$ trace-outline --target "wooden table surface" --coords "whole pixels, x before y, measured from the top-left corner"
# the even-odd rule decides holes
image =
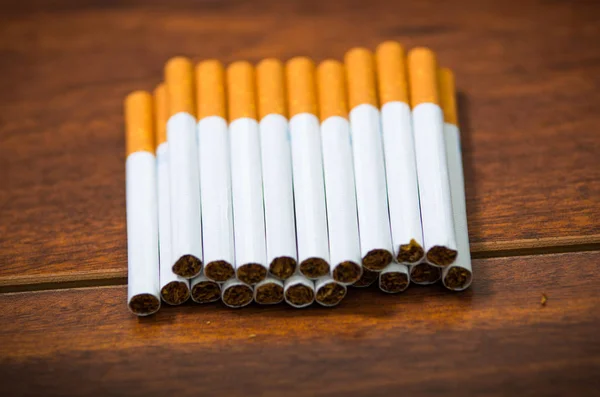
[[[0,395],[263,395],[373,396],[406,395],[589,395],[600,392],[600,114],[600,2],[547,0],[373,1],[175,1],[19,0],[0,3]],[[219,305],[166,308],[151,318],[137,319],[126,308],[126,233],[122,99],[133,89],[151,89],[161,80],[163,63],[174,54],[230,61],[308,55],[319,61],[329,57],[340,59],[351,46],[374,47],[385,39],[397,39],[407,46],[426,45],[437,51],[441,64],[454,68],[458,84],[470,234],[475,280],[471,289],[455,295],[438,287],[413,287],[400,296],[388,296],[374,290],[353,290],[339,308],[295,310],[285,306],[229,310]],[[542,292],[549,296],[545,307],[540,304]]]

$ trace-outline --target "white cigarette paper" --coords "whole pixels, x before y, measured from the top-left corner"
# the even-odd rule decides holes
[[[280,279],[285,279],[294,274],[297,266],[297,255],[292,172],[292,162],[286,105],[285,86],[285,75],[283,63],[275,58],[262,60],[256,67],[257,95],[260,134],[266,233],[267,261],[269,265],[270,274]]]
[[[260,123],[264,200],[266,228],[267,261],[273,270],[274,261],[280,258],[289,258],[297,262],[296,232],[295,225],[291,150],[287,119],[280,114],[269,114],[262,119]]]
[[[458,256],[456,262],[443,270],[443,283],[449,290],[460,291],[469,287],[472,281],[472,271],[468,232],[464,179],[460,138],[460,132],[458,126],[458,114],[456,102],[456,91],[453,72],[449,69],[440,67],[438,74],[440,101],[444,114],[444,134],[446,146],[447,161],[449,172],[453,217],[457,243]]]
[[[126,161],[126,196],[127,218],[128,254],[128,306],[133,313],[140,316],[152,314],[160,309],[159,280],[158,227],[157,212],[156,181],[156,169],[155,156],[151,153],[144,150],[129,154]],[[133,308],[134,298],[147,296],[148,300],[152,301],[151,305],[140,311]]]
[[[284,285],[282,281],[274,277],[267,277],[266,279],[258,283],[254,287],[254,301],[258,303],[258,304],[267,305],[277,304],[282,302],[284,298]]]
[[[408,82],[406,68],[405,52],[402,46],[394,41],[387,41],[379,45],[376,52],[379,93],[379,97],[381,105],[382,131],[384,144],[385,164],[390,221],[395,258],[399,263],[413,264],[419,262],[424,256],[415,152],[409,97]]]
[[[423,247],[423,236],[421,224],[421,219],[414,140],[412,128],[411,113],[409,105],[402,102],[395,101],[386,103],[381,109],[387,181],[387,191],[389,202],[390,220],[394,250],[394,256],[398,258],[401,246],[410,245],[413,240],[421,247]],[[407,261],[404,263],[415,263],[422,259],[422,254],[413,261]]]
[[[172,269],[173,260],[172,253],[171,230],[171,216],[169,184],[169,163],[167,142],[164,142],[158,146],[156,153],[157,164],[158,210],[159,240],[160,278],[160,285],[161,295],[164,301],[169,304],[180,304],[185,302],[189,297],[190,289],[188,280],[175,274]],[[188,296],[182,301],[174,301],[170,299],[162,293],[163,289],[171,283],[176,283],[179,288],[187,287]]]
[[[176,274],[189,279],[199,274],[202,269],[202,239],[200,181],[198,165],[198,153],[196,128],[193,65],[189,59],[182,57],[176,57],[168,61],[165,67],[165,79],[167,90],[167,100],[170,118],[167,123],[167,137],[169,157],[171,213],[171,230],[173,257],[173,270]]]
[[[430,50],[422,48],[410,50],[409,59],[413,124],[421,210],[424,245],[428,262],[438,266],[446,266],[452,263],[456,257],[456,242],[452,210],[452,206],[444,137],[444,122],[442,110],[439,105],[439,99],[437,79],[437,62],[434,55]]]
[[[360,249],[359,230],[356,201],[354,175],[354,167],[352,155],[352,144],[348,119],[347,98],[344,67],[340,62],[332,60],[326,60],[319,65],[317,71],[318,90],[321,122],[321,133],[323,156],[323,169],[325,186],[330,256],[333,279],[346,285],[355,283],[362,274],[362,261]]]
[[[294,197],[296,221],[298,256],[300,272],[309,278],[314,279],[330,273],[329,256],[329,249],[321,141],[319,121],[317,117],[317,99],[314,62],[307,57],[296,57],[286,63],[286,72],[291,141]]]
[[[383,151],[380,128],[379,112],[374,106],[367,104],[361,104],[350,111],[350,120],[352,134],[358,215],[360,231],[360,246],[363,259],[374,250],[383,250],[393,253],[389,220]],[[370,270],[382,270],[377,267]]]
[[[260,139],[258,123],[256,119],[256,92],[255,74],[253,66],[249,63],[244,61],[231,63],[227,69],[228,114],[230,122],[230,142],[234,228],[235,260],[236,274],[238,279],[249,284],[255,284],[265,279],[268,273],[266,253],[265,224]]]
[[[395,293],[402,292],[408,288],[410,282],[409,271],[408,267],[406,265],[393,262],[386,267],[379,275],[379,288],[386,293]]]
[[[126,205],[127,227],[128,261],[128,307],[131,312],[139,316],[151,315],[160,309],[159,272],[157,187],[154,130],[153,125],[152,96],[143,90],[129,94],[125,101],[126,147]]]
[[[296,274],[284,281],[284,298],[286,302],[293,307],[298,308],[302,308],[310,306],[314,302],[315,292],[315,285],[313,281],[300,274]]]
[[[383,146],[375,78],[375,62],[371,52],[363,48],[355,48],[346,53],[345,58],[346,69],[348,78],[348,95],[350,107],[350,120],[353,148],[354,167],[361,250],[363,266],[369,270],[380,271],[393,260],[393,252],[389,216]]]
[[[254,293],[251,286],[237,279],[230,279],[223,284],[221,288],[222,290],[222,294],[221,299],[226,306],[233,308],[240,308],[246,306],[252,302]]]
[[[218,266],[222,268],[222,277],[214,278],[215,281],[222,282],[233,276],[234,256],[234,239],[230,161],[228,129],[226,120],[218,116],[210,116],[200,120],[198,124],[198,144],[200,167],[201,195],[203,211],[203,227],[205,276],[210,277],[211,266]],[[225,274],[230,268],[232,274]]]
[[[449,123],[445,123],[445,136],[452,197],[452,203],[457,241],[457,245],[458,255],[456,261],[444,270],[442,279],[445,286],[450,289],[457,291],[465,290],[471,285],[472,279],[472,270],[470,249],[468,231],[463,169],[460,142],[460,133],[457,126]],[[456,271],[459,269],[465,269],[468,274],[468,278],[462,286],[458,288],[450,286],[446,282],[446,278],[451,270]]]
[[[295,202],[297,231],[298,254],[301,270],[306,260],[317,259],[329,267],[329,254],[327,221],[320,133],[319,122],[315,115],[307,113],[302,113],[293,117],[290,121],[290,127],[292,146],[293,178]],[[317,275],[303,273],[308,277],[315,278],[320,277]]]
[[[266,250],[261,167],[259,130],[256,120],[248,118],[240,118],[230,123],[231,164],[234,223],[236,270],[247,264],[256,264],[266,268]]]
[[[221,286],[216,282],[208,278],[205,275],[201,274],[191,280],[191,296],[193,301],[201,304],[214,302],[220,300],[221,296]]]
[[[346,286],[342,283],[336,281],[330,276],[325,276],[315,280],[315,298],[316,302],[325,307],[332,307],[338,305],[344,298],[346,296],[347,290]]]

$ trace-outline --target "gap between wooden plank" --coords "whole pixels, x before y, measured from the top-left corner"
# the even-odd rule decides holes
[[[499,242],[489,242],[475,243],[471,245],[472,258],[477,259],[540,255],[575,252],[600,251],[600,235],[590,235],[588,236],[573,236],[518,240]],[[77,273],[70,273],[47,275],[35,275],[15,276],[0,278],[0,293],[9,293],[64,289],[125,285],[127,281],[127,270],[120,270]]]

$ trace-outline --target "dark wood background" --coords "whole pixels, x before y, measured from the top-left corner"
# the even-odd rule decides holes
[[[344,396],[435,395],[591,395],[600,391],[600,110],[600,2],[547,0],[372,1],[200,1],[19,0],[0,3],[0,395],[295,395]],[[339,308],[296,310],[283,306],[230,311],[219,305],[166,308],[150,319],[135,319],[126,310],[126,243],[122,99],[133,89],[151,89],[161,80],[163,63],[174,54],[229,61],[307,55],[318,61],[330,57],[340,59],[353,46],[374,47],[385,39],[398,39],[408,47],[426,45],[437,51],[441,63],[455,70],[458,83],[470,233],[476,279],[470,291],[452,295],[440,287],[412,288],[401,296],[384,296],[376,290],[352,291]],[[543,292],[549,297],[546,306],[539,304]]]

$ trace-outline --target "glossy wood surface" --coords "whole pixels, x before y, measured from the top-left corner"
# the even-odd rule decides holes
[[[267,308],[254,306],[238,310],[227,309],[222,305],[165,307],[154,317],[137,319],[127,311],[125,286],[0,295],[0,311],[3,323],[0,333],[0,382],[11,395],[42,390],[49,394],[86,395],[103,391],[121,394],[156,395],[169,392],[179,395],[318,395],[381,396],[398,395],[467,395],[484,392],[488,395],[587,395],[600,385],[600,340],[597,333],[600,326],[599,252],[476,260],[477,279],[470,290],[455,295],[439,287],[412,287],[403,295],[386,295],[374,288],[366,290],[352,289],[346,300],[334,310],[315,306],[301,311],[284,305]],[[548,299],[545,305],[540,304],[543,293]]]

